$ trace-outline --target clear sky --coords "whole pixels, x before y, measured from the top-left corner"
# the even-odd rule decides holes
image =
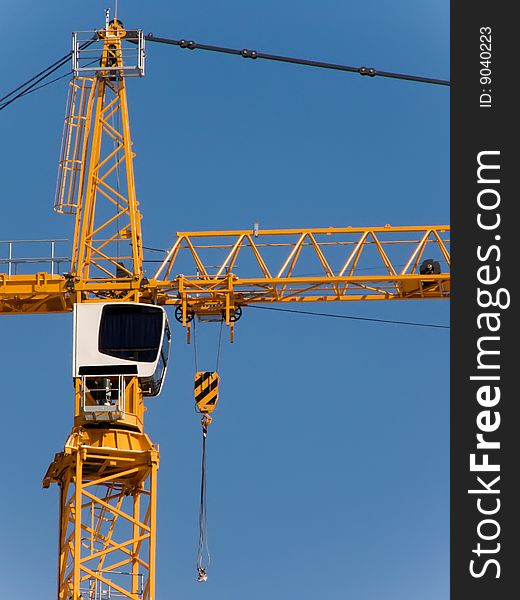
[[[200,426],[192,405],[193,347],[185,344],[183,329],[175,323],[170,373],[162,395],[148,403],[147,433],[161,447],[157,577],[158,599],[258,600],[263,599],[441,600],[449,598],[449,336],[448,331],[248,310],[237,326],[235,344],[224,343],[221,358],[221,398],[208,439],[208,521],[212,560],[206,585],[195,582],[200,466]],[[169,248],[176,231],[213,229],[294,227],[447,224],[449,219],[449,88],[257,61],[148,44],[146,78],[129,82],[128,91],[138,194],[143,214],[144,243],[157,248]],[[449,3],[444,0],[412,0],[347,2],[338,0],[142,2],[120,0],[119,13],[126,26],[167,37],[449,79]],[[0,505],[2,515],[0,596],[11,599],[56,597],[58,489],[40,490],[41,479],[55,452],[60,451],[72,426],[71,315],[0,317],[4,468]],[[66,78],[14,103],[0,114],[1,213],[0,239],[71,238],[72,220],[51,212],[67,88]],[[68,52],[71,31],[102,27],[106,0],[85,2],[1,0],[0,7],[4,48],[0,96]],[[448,324],[448,301],[315,305],[315,309],[341,314]],[[218,325],[199,326],[199,367],[214,368]]]

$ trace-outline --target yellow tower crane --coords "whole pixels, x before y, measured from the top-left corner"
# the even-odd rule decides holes
[[[223,320],[233,337],[233,327],[247,305],[256,304],[386,300],[447,299],[450,295],[449,226],[365,227],[180,232],[153,278],[145,277],[139,207],[134,184],[133,156],[125,83],[127,77],[144,75],[144,37],[141,31],[127,30],[114,19],[92,37],[73,36],[73,72],[64,129],[55,204],[55,211],[76,215],[70,273],[0,274],[0,314],[74,312],[74,425],[62,451],[57,453],[42,482],[45,488],[57,482],[60,492],[58,600],[76,600],[114,595],[135,600],[155,600],[155,556],[158,450],[144,431],[144,398],[158,394],[166,371],[170,336],[164,306],[173,306],[177,320],[189,330],[193,318]],[[319,274],[301,276],[299,266],[304,261],[314,260]],[[380,267],[368,273],[361,268],[367,258]],[[205,375],[199,372],[199,386]]]

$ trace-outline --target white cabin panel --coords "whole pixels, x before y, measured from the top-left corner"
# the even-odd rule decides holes
[[[137,375],[141,378],[151,378],[162,364],[165,372],[168,358],[170,334],[165,309],[156,306],[134,303],[87,303],[74,305],[74,333],[73,376],[78,377],[87,374],[92,374],[96,367],[101,367],[100,372],[106,372],[110,367],[114,367],[114,371],[121,373],[128,367],[128,373]]]

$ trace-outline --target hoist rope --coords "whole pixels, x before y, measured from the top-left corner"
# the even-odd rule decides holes
[[[120,188],[121,188],[120,181],[120,166],[119,155],[122,150],[124,153],[124,132],[123,135],[123,144],[114,136],[114,155],[115,165],[116,185],[116,189],[118,197],[115,199],[116,221],[116,228],[117,232],[116,245],[117,260],[120,261],[120,215],[122,208],[120,204],[120,195],[121,197]],[[116,111],[116,115],[112,114],[111,120],[113,129],[117,131],[121,134],[122,126],[122,122],[120,111]],[[117,149],[119,145],[123,146],[118,150]]]
[[[202,582],[207,580],[207,569],[211,560],[207,537],[207,522],[206,499],[206,449],[207,427],[203,421],[202,428],[202,450],[201,473],[200,507],[199,510],[199,536],[197,566],[197,579]],[[207,557],[207,564],[205,565],[204,557]]]
[[[202,429],[202,447],[201,470],[200,504],[199,509],[199,534],[197,560],[197,581],[204,582],[207,580],[207,572],[211,559],[208,542],[207,528],[206,473],[206,446],[208,425],[212,422],[209,414],[213,409],[200,408],[197,403],[197,395],[195,409],[202,413],[201,423]],[[215,372],[211,373],[209,372],[200,374],[198,370],[198,362],[197,353],[195,324],[193,337],[194,341],[194,346],[195,368],[197,373],[195,386],[197,391],[197,377],[200,375],[204,376],[209,375],[218,377],[217,372],[219,367],[223,325],[223,319],[220,324],[217,347]]]
[[[215,371],[218,372],[219,368],[220,355],[221,349],[222,332],[223,326],[223,320],[221,320],[220,325],[218,340],[217,347],[216,364]]]
[[[197,342],[196,321],[194,318],[192,322],[193,326],[193,341],[194,355],[195,371],[198,372],[198,363]]]

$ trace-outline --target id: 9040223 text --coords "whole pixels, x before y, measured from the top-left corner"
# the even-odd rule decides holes
[[[492,30],[490,26],[480,27],[480,83],[482,87],[480,97],[480,107],[490,108],[492,105],[492,90],[491,86],[492,80],[491,76],[492,40]]]

